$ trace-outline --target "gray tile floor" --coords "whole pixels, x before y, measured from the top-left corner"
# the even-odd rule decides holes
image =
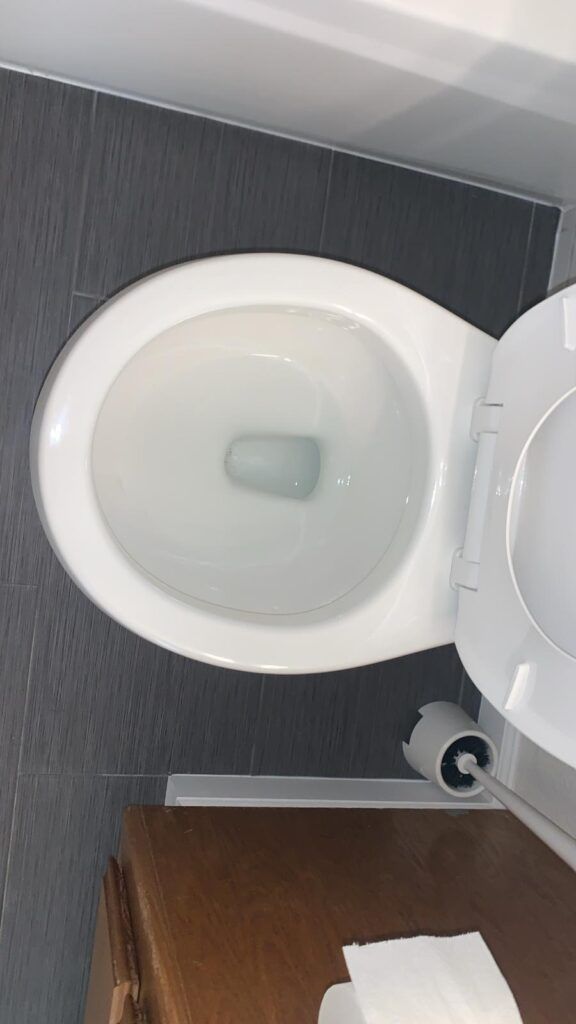
[[[222,251],[273,248],[318,253],[356,262],[399,279],[498,337],[519,312],[545,294],[558,215],[555,209],[431,176],[48,81],[0,70],[0,637],[0,764],[3,774],[0,804],[0,1021],[74,1023],[80,1020],[98,876],[116,841],[122,807],[129,802],[161,802],[168,772],[251,772],[380,776],[406,775],[398,745],[419,703],[439,697],[476,704],[452,646],[355,671],[308,678],[277,678],[227,672],[181,659],[126,632],[91,605],[69,581],[49,551],[33,507],[26,451],[31,414],[43,377],[70,330],[110,294],[145,272],[176,261]]]

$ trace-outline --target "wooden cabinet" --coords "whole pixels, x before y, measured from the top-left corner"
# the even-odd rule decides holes
[[[525,1024],[572,1024],[576,1018],[576,875],[511,816],[501,811],[470,812],[452,816],[442,811],[420,811],[153,807],[126,810],[118,869],[112,862],[103,884],[85,1024],[244,1024],[316,1024],[320,1002],[328,985],[347,980],[342,945],[423,933],[446,934],[480,930],[517,999]]]
[[[85,1010],[85,1024],[127,1024],[138,1019],[138,1009],[139,981],[130,915],[122,873],[116,860],[111,857],[102,884],[97,914],[91,970]]]

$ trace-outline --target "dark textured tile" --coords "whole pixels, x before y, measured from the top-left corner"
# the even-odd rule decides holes
[[[252,774],[275,775],[347,776],[350,757],[350,731],[352,721],[357,712],[358,705],[352,672],[337,672],[314,675],[284,676],[264,676],[261,705],[255,740]]]
[[[31,674],[29,706],[25,730],[22,764],[24,771],[72,771],[150,774],[169,772],[243,773],[249,770],[260,690],[260,677],[216,668],[175,655],[130,633],[95,607],[75,586],[54,560],[39,603],[35,652]]]
[[[2,780],[0,791],[0,919],[11,827],[14,795],[26,701],[30,661],[32,650],[36,601],[36,589],[28,587],[0,585],[0,643],[2,654],[0,662],[0,776]]]
[[[104,301],[102,298],[75,293],[73,293],[70,303],[68,327],[69,334],[76,330]]]
[[[96,110],[93,153],[88,184],[86,212],[75,290],[89,294],[106,295],[132,280],[160,266],[194,256],[198,253],[199,238],[214,203],[214,182],[222,125],[216,122],[108,95],[98,95]]]
[[[524,268],[524,257],[528,241],[533,204],[506,195],[390,165],[343,154],[335,154],[322,245],[323,254],[354,262],[386,275],[418,291],[498,338],[516,316]]]
[[[523,312],[547,296],[549,281],[560,214],[560,210],[554,207],[534,203],[532,225],[528,249],[526,255],[524,277],[519,303],[518,313]]]
[[[0,345],[0,569],[0,580],[24,583],[35,582],[39,560],[46,549],[34,509],[29,481],[28,452],[29,425],[36,396],[45,374],[67,335],[69,301],[81,215],[85,170],[88,158],[93,98],[90,92],[42,79],[0,70],[0,236],[3,240],[0,273],[0,321],[3,327]]]
[[[422,704],[435,700],[458,700],[463,669],[452,645],[345,672],[305,677],[265,677],[253,762],[253,773],[388,778],[413,776],[404,760],[401,744],[417,720],[416,712]]]
[[[81,1019],[100,881],[109,855],[116,852],[123,808],[129,804],[163,803],[166,784],[164,776],[154,778],[58,776],[24,776],[19,779],[14,833],[2,930],[2,948],[6,951],[0,961],[0,1020],[30,1024],[41,1021],[52,1024],[77,1024]]]
[[[462,672],[462,681],[460,693],[457,703],[475,720],[477,720],[482,697],[480,692],[467,674],[464,669]]]
[[[213,195],[213,214],[202,235],[201,249],[203,253],[249,249],[318,251],[332,154],[330,150],[228,125],[224,129]]]

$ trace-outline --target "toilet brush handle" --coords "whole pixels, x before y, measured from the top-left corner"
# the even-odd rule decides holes
[[[569,866],[576,871],[576,840],[519,796],[480,767],[472,755],[464,753],[457,763],[461,771],[469,773],[505,806]]]

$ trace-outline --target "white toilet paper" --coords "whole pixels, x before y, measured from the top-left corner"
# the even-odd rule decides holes
[[[514,997],[479,932],[452,937],[420,937],[386,941],[362,946],[356,945],[345,947],[344,954],[361,1013],[367,1024],[523,1024]]]

